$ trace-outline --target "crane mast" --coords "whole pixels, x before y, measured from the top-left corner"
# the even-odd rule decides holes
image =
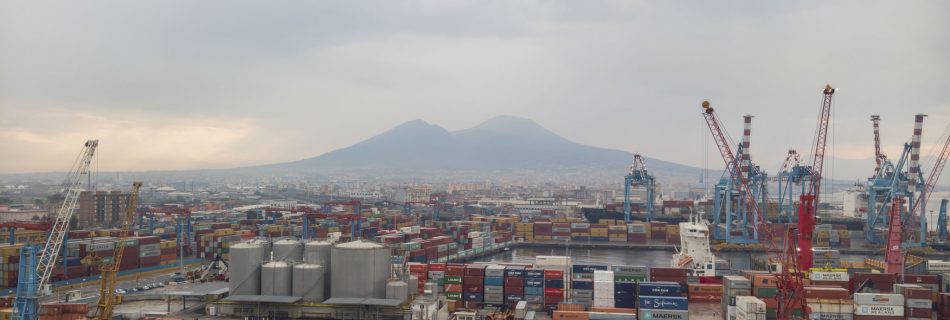
[[[885,253],[885,273],[903,275],[904,267],[904,256],[901,250],[902,230],[901,213],[904,202],[904,197],[897,197],[892,200],[892,204]]]
[[[874,170],[875,174],[874,176],[878,176],[882,167],[885,157],[881,152],[880,143],[880,131],[879,127],[880,117],[879,115],[871,115],[871,119],[873,124],[874,146],[875,152],[875,161],[876,165]]]
[[[95,319],[100,320],[105,320],[112,319],[113,310],[116,298],[115,291],[115,285],[116,275],[120,268],[129,234],[133,226],[139,191],[142,184],[141,182],[134,182],[132,188],[124,214],[120,232],[113,253],[112,263],[100,265],[101,275],[99,293],[99,297]]]
[[[812,173],[806,193],[800,196],[798,228],[798,261],[800,270],[807,270],[813,266],[813,246],[812,241],[814,228],[816,221],[816,210],[819,200],[823,165],[827,139],[827,133],[833,95],[836,89],[827,84],[823,92],[823,98],[816,135],[812,164]]]
[[[950,154],[950,135],[947,135],[946,139],[936,161],[927,178],[919,196],[914,202],[910,212],[912,213],[919,211],[921,219],[924,219],[927,201],[936,184],[936,183],[940,176]],[[923,242],[924,238],[919,240]]]

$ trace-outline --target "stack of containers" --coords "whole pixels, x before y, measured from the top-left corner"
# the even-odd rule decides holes
[[[849,284],[850,276],[846,269],[839,269],[842,271],[825,271],[813,268],[809,273],[809,279],[812,285],[829,286],[844,288],[849,288]]]
[[[484,288],[486,265],[475,264],[465,266],[465,275],[463,279],[463,299],[465,309],[473,310],[478,309],[484,298]]]
[[[590,241],[590,223],[570,223],[571,233],[571,241]]]
[[[849,319],[853,317],[853,302],[850,298],[850,294],[848,290],[840,287],[804,286],[804,293],[807,305],[810,309],[812,319]]]
[[[905,308],[904,313],[908,320],[914,320],[931,319],[932,315],[933,301],[932,302],[933,292],[931,289],[922,287],[914,284],[895,285],[895,290],[897,294],[902,294],[905,298]]]
[[[613,271],[607,270],[594,270],[593,287],[593,307],[602,307],[611,308],[615,307],[615,296],[614,275]]]
[[[587,305],[591,305],[593,301],[593,294],[594,286],[593,279],[595,270],[607,270],[607,265],[583,265],[575,264],[572,267],[571,296],[574,302]]]
[[[428,277],[428,264],[422,263],[408,263],[409,270],[409,274],[418,278],[418,285],[416,289],[419,294],[422,294],[424,291],[424,286],[427,281]]]
[[[666,237],[666,231],[667,223],[663,222],[650,222],[650,227],[651,239],[665,241]]]
[[[633,243],[646,244],[648,237],[648,230],[646,225],[639,223],[627,225],[627,242]]]
[[[141,268],[156,266],[161,263],[161,241],[159,237],[155,236],[149,236],[147,237],[141,237],[138,239],[139,249],[139,263]],[[128,248],[127,246],[125,255],[128,255]],[[131,245],[131,243],[127,243],[126,246]],[[123,260],[125,260],[125,256],[123,256]]]
[[[648,267],[644,266],[633,266],[615,265],[610,268],[614,275],[614,306],[617,308],[636,308],[637,283],[647,281],[647,273]]]
[[[736,300],[736,320],[767,320],[765,302],[755,297],[749,296],[738,296]]]
[[[431,263],[428,265],[428,269],[426,282],[435,283],[437,290],[441,290],[444,285],[444,281],[445,273],[447,265],[443,263]]]
[[[180,251],[177,244],[175,240],[164,240],[160,242],[161,258],[161,264],[165,264],[173,262],[177,259],[179,251]]]
[[[643,319],[688,319],[688,299],[682,296],[681,286],[677,283],[661,282],[652,282],[650,283],[640,283],[638,287],[638,315]]]
[[[532,223],[526,223],[520,222],[516,223],[515,236],[523,239],[527,241],[534,241],[534,227]]]
[[[668,244],[679,245],[680,243],[679,225],[667,225],[666,230],[666,243]]]
[[[571,223],[559,223],[555,222],[557,223],[552,223],[552,240],[559,241],[571,240],[572,233],[571,230]]]
[[[550,222],[535,222],[533,225],[533,231],[534,239],[544,241],[552,240],[553,232],[552,234],[553,228],[553,224]]]
[[[504,300],[505,304],[513,308],[518,302],[525,299],[526,269],[524,266],[506,266],[504,274]]]
[[[936,309],[937,315],[937,319],[942,320],[950,318],[950,293],[940,293],[937,298],[937,304]]]
[[[929,289],[935,292],[939,292],[941,280],[939,276],[935,275],[908,274],[907,274],[904,274],[902,282],[905,284],[915,284],[920,286],[920,287]]]
[[[549,269],[544,269],[544,300],[545,306],[555,306],[564,300],[564,281],[565,275],[563,270]]]
[[[486,305],[492,305],[499,306],[504,304],[505,267],[500,265],[490,265],[485,269],[484,276],[483,300]]]
[[[726,320],[735,320],[736,314],[736,300],[738,296],[751,296],[752,290],[751,281],[745,277],[739,276],[723,276],[723,290],[722,309],[725,313],[727,315]]]
[[[608,226],[603,224],[591,224],[590,227],[590,235],[589,241],[605,242],[609,241]]]
[[[445,272],[445,276],[443,282],[445,283],[444,288],[448,300],[462,301],[463,283],[463,279],[465,275],[465,266],[458,264],[447,264]]]
[[[23,244],[16,244],[12,245],[4,244],[0,246],[0,269],[2,269],[2,275],[0,275],[0,287],[13,288],[17,287],[20,249]]]
[[[627,231],[627,225],[609,225],[608,230],[609,242],[628,242]]]
[[[776,298],[778,291],[776,277],[774,274],[753,274],[752,283],[753,296],[762,300],[765,302],[767,310],[769,316],[774,318],[777,312],[778,302]]]
[[[532,268],[527,268],[525,272],[524,299],[527,302],[529,310],[540,310],[544,303],[544,269]]]
[[[874,293],[855,293],[853,297],[854,299],[854,320],[882,320],[895,319],[893,320],[903,319],[904,315],[904,307],[905,303],[903,295],[896,294]]]

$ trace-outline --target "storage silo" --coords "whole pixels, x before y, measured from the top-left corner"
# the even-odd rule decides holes
[[[325,241],[313,241],[305,243],[304,247],[304,262],[310,264],[316,264],[322,266],[324,269],[324,293],[323,297],[326,299],[330,297],[330,292],[332,275],[332,270],[330,260],[331,255],[332,243]]]
[[[283,296],[291,296],[293,283],[292,282],[292,269],[289,263],[281,261],[272,261],[265,264],[261,267],[261,291],[260,295]]]
[[[331,268],[334,272],[331,278],[331,298],[386,298],[386,284],[390,274],[390,250],[382,245],[366,241],[359,240],[333,246],[331,252]]]
[[[324,275],[325,267],[314,264],[302,263],[293,266],[293,274],[292,295],[296,297],[301,297],[304,302],[321,302],[325,300],[325,296],[324,291],[326,287]]]
[[[408,284],[403,281],[389,281],[386,286],[386,299],[392,299],[400,301],[402,304],[408,300]]]
[[[261,290],[261,265],[265,257],[265,249],[261,243],[252,241],[236,244],[230,248],[229,279],[229,285],[230,295],[259,295]]]
[[[297,240],[285,239],[274,242],[273,247],[273,261],[279,261],[296,262],[303,261],[303,243]]]

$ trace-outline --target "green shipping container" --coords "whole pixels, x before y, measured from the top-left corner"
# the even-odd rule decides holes
[[[760,298],[772,298],[776,296],[777,294],[778,289],[774,287],[759,287],[761,288],[756,288],[754,289],[754,293],[755,297]]]
[[[647,277],[643,276],[621,275],[620,275],[615,275],[614,277],[614,281],[617,282],[645,282]]]
[[[460,292],[446,292],[446,298],[450,300],[462,300],[462,293]]]
[[[444,280],[444,283],[449,284],[462,284],[463,282],[463,277],[461,276],[445,276],[443,280]]]

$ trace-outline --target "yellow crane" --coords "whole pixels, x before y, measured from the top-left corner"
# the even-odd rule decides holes
[[[99,299],[97,303],[97,310],[94,319],[101,320],[112,319],[113,310],[117,299],[115,288],[116,276],[123,258],[126,243],[130,232],[134,222],[134,215],[136,210],[139,191],[142,184],[141,182],[133,182],[132,190],[129,197],[128,204],[125,209],[122,223],[118,238],[115,245],[111,263],[104,263],[100,265],[101,277],[99,292]]]

